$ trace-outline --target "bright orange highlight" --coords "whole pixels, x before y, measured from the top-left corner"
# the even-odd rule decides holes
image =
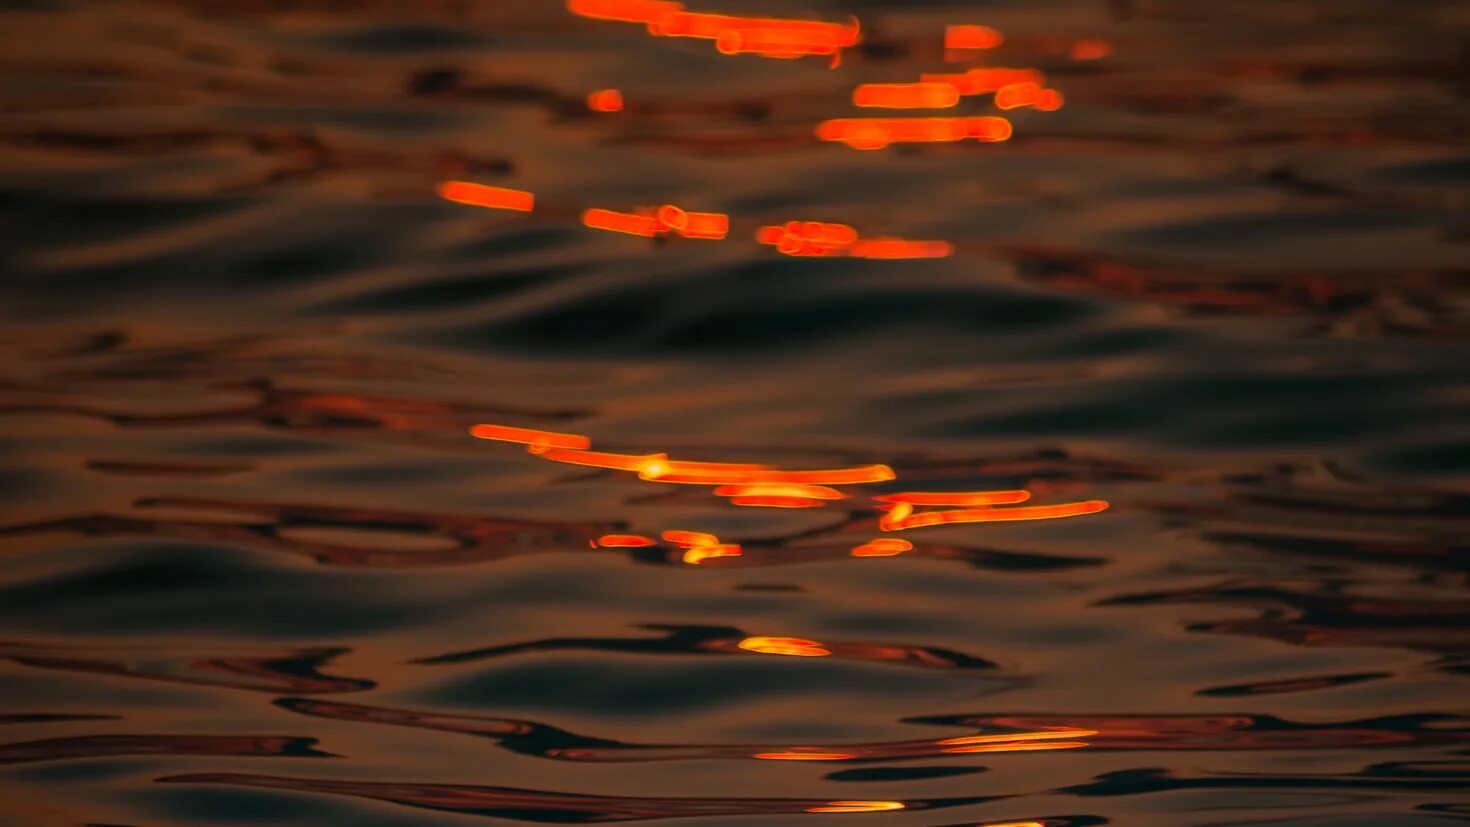
[[[959,745],[990,744],[1089,737],[1097,735],[1099,731],[1080,729],[1050,730],[1028,732],[965,736],[941,740],[936,742],[940,746]]]
[[[891,514],[879,524],[883,530],[899,530],[945,524],[1056,519],[1098,513],[1108,508],[1108,502],[1099,500],[1040,506],[1022,506],[1013,508],[995,509],[990,508],[960,509],[912,514],[901,519],[893,519]]]
[[[1041,85],[1045,83],[1044,73],[1034,69],[996,68],[974,68],[962,73],[923,73],[920,77],[922,82],[945,83],[955,87],[960,95],[967,96],[991,93],[1006,85],[1029,82]]]
[[[525,191],[461,181],[447,181],[439,184],[437,190],[439,195],[446,200],[457,203],[488,208],[530,212],[534,207],[534,194]]]
[[[764,57],[780,59],[793,59],[811,55],[837,55],[847,37],[811,32],[731,28],[723,31],[716,37],[716,49],[725,55],[756,54]]]
[[[682,559],[685,564],[698,565],[707,559],[726,557],[737,557],[742,555],[742,550],[740,546],[735,544],[725,544],[721,545],[703,545],[690,548],[683,554]]]
[[[591,228],[647,237],[653,237],[659,234],[663,227],[655,217],[631,213],[624,213],[598,208],[585,210],[582,223]]]
[[[472,436],[483,439],[524,444],[528,445],[534,453],[544,454],[550,449],[584,449],[590,447],[591,442],[589,438],[582,435],[553,432],[535,429],[521,428],[491,424],[478,424],[471,427],[469,432]]]
[[[751,496],[737,496],[729,499],[729,504],[737,506],[777,508],[785,508],[792,509],[821,507],[825,505],[825,501],[811,498],[768,495],[753,495]]]
[[[789,483],[819,485],[835,485],[858,484],[887,481],[895,478],[894,472],[888,466],[879,464],[843,469],[817,470],[791,470],[738,468],[732,465],[712,463],[705,465],[727,465],[726,468],[698,469],[691,463],[670,462],[670,473],[654,475],[644,474],[642,478],[652,481],[670,483],[716,485],[727,485],[773,483]]]
[[[719,545],[718,537],[708,533],[677,530],[663,531],[660,536],[666,541],[685,548],[704,547],[713,547]]]
[[[819,642],[797,638],[756,636],[743,639],[738,645],[740,649],[765,654],[805,657],[818,657],[830,655],[830,651]]]
[[[756,236],[758,243],[774,245],[782,254],[796,256],[820,256],[841,254],[858,239],[858,232],[848,225],[809,221],[791,221],[782,226],[764,226],[758,229]]]
[[[884,531],[897,530],[903,521],[909,517],[914,511],[913,505],[907,502],[899,501],[888,507],[888,512],[879,519],[879,528]]]
[[[993,491],[958,492],[900,492],[875,496],[874,499],[881,502],[906,503],[913,505],[940,506],[973,506],[1020,503],[1030,499],[1030,492],[1023,490],[999,490]]]
[[[590,93],[587,97],[587,105],[590,110],[598,112],[616,112],[624,110],[624,100],[621,92],[616,89],[602,89]]]
[[[1054,111],[1061,108],[1065,101],[1064,97],[1060,91],[1052,89],[1043,89],[1038,95],[1034,105],[1037,110],[1044,111]]]
[[[1081,748],[1089,745],[1085,742],[1063,742],[994,744],[951,747],[942,750],[947,753],[962,754],[998,752],[1038,751]]]
[[[653,211],[653,217],[658,225],[660,232],[673,232],[687,238],[719,240],[727,237],[729,226],[729,216],[722,213],[712,213],[690,212],[671,204],[665,204]]]
[[[861,107],[890,108],[950,108],[958,103],[960,96],[957,89],[948,83],[871,83],[857,86],[853,91],[852,98],[854,104]]]
[[[1042,111],[1054,111],[1063,105],[1064,99],[1059,91],[1052,89],[1045,89],[1034,83],[1026,82],[1004,86],[996,92],[994,101],[997,107],[1003,110],[1008,110],[1026,106],[1030,106]]]
[[[860,28],[856,20],[849,24],[793,19],[757,18],[671,10],[649,22],[648,28],[651,34],[670,37],[685,37],[717,40],[729,31],[745,37],[778,36],[785,41],[772,48],[785,49],[797,43],[806,43],[823,47],[838,48],[856,45],[860,36]]]
[[[879,538],[854,548],[851,553],[855,557],[880,557],[895,556],[913,549],[913,544],[906,540],[891,538]]]
[[[594,542],[595,546],[606,548],[621,548],[644,547],[657,545],[653,539],[639,535],[608,534],[600,537]]]
[[[847,760],[858,757],[856,753],[826,752],[810,752],[788,751],[786,752],[773,752],[757,753],[751,756],[756,759],[769,760],[802,761],[828,761]]]
[[[903,810],[906,806],[903,802],[895,801],[861,801],[844,800],[830,802],[826,805],[807,808],[808,813],[858,813]]]
[[[947,257],[953,254],[953,245],[944,241],[910,241],[899,239],[873,239],[856,242],[849,250],[849,255],[862,258],[889,259],[938,258]]]
[[[1113,50],[1112,44],[1105,40],[1096,38],[1079,40],[1072,45],[1070,55],[1073,60],[1082,61],[1101,59],[1111,54]]]
[[[567,8],[574,14],[588,18],[623,22],[646,23],[668,14],[680,11],[684,7],[681,3],[664,0],[567,0]]]
[[[816,128],[816,135],[820,140],[843,142],[856,150],[881,150],[892,143],[955,142],[971,138],[983,142],[1001,142],[1012,136],[1012,126],[1006,119],[993,116],[969,117],[891,118],[845,118],[822,121]]]
[[[789,483],[757,483],[749,484],[722,485],[713,492],[720,497],[765,496],[799,497],[808,499],[831,500],[845,499],[847,495],[835,489],[826,486]]]
[[[665,454],[634,455],[574,449],[553,448],[539,453],[543,458],[562,463],[615,470],[641,472],[651,467],[657,467],[668,458]]]
[[[991,27],[980,25],[948,25],[945,32],[945,48],[950,49],[989,49],[1001,45],[1004,39],[1002,33]]]

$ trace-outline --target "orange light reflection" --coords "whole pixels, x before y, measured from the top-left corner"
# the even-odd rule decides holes
[[[567,8],[574,14],[588,18],[623,22],[646,23],[683,9],[682,3],[665,0],[567,0]]]
[[[862,150],[875,150],[882,149],[893,143],[954,142],[970,139],[983,142],[1001,142],[1009,139],[1013,131],[1010,122],[1003,118],[992,116],[966,117],[890,118],[842,118],[823,121],[816,126],[816,135],[821,140],[845,143],[852,148]]]
[[[755,495],[751,496],[737,496],[729,499],[729,504],[737,506],[796,509],[822,507],[826,504],[823,500],[799,497],[764,495]]]
[[[646,237],[655,237],[662,229],[662,224],[652,216],[630,213],[624,213],[598,208],[585,210],[582,223],[591,228]]]
[[[639,476],[648,481],[685,484],[722,485],[771,483],[790,483],[820,485],[835,485],[858,484],[887,481],[895,478],[894,472],[888,466],[879,464],[843,469],[817,470],[765,470],[732,468],[703,470],[691,467],[691,463],[670,462],[668,473],[654,474],[644,473]]]
[[[879,523],[882,530],[899,530],[944,524],[1057,519],[1096,513],[1106,510],[1108,505],[1105,501],[1093,500],[1066,504],[993,509],[989,508],[963,509],[912,514],[901,519],[894,519],[891,514]]]
[[[1040,731],[966,736],[940,740],[935,743],[942,746],[961,745],[989,744],[1090,737],[1099,734],[1097,730],[1075,729],[1065,730],[1044,730]]]
[[[1034,69],[996,68],[974,68],[962,73],[921,73],[920,78],[923,83],[944,83],[955,87],[959,94],[963,96],[979,95],[994,92],[1006,85],[1029,82],[1041,85],[1045,83],[1045,76],[1041,71]]]
[[[768,752],[752,754],[753,758],[765,760],[802,761],[832,761],[847,760],[859,757],[854,753],[830,752],[810,752],[789,751],[785,752]]]
[[[564,448],[553,448],[539,453],[542,458],[557,462],[614,470],[642,472],[648,469],[661,467],[667,460],[666,454],[633,455]]]
[[[853,557],[882,557],[895,556],[913,549],[913,544],[906,540],[891,538],[879,538],[854,548],[851,553]]]
[[[536,429],[520,428],[491,424],[476,424],[469,429],[469,433],[476,438],[530,445],[533,452],[542,454],[551,449],[585,449],[591,446],[590,438],[583,435],[553,432]]]
[[[459,181],[446,181],[438,185],[437,190],[441,197],[451,202],[488,208],[528,212],[534,209],[534,194],[526,191]]]
[[[657,545],[653,539],[639,535],[608,534],[600,537],[594,542],[594,546],[606,548],[623,548],[646,547]]]
[[[901,502],[913,505],[942,506],[972,506],[1019,503],[1028,500],[1031,496],[1029,492],[1024,490],[998,490],[992,491],[958,492],[900,492],[875,496],[874,499],[883,502],[897,503]]]
[[[683,555],[682,559],[685,564],[697,565],[708,559],[724,557],[737,557],[742,555],[742,548],[736,544],[723,544],[721,545],[703,545],[687,549]]]
[[[1085,742],[1045,742],[1041,743],[990,744],[952,747],[941,750],[946,753],[963,754],[1001,752],[1037,751],[1083,748],[1089,745]]]
[[[738,645],[740,649],[765,654],[805,657],[818,657],[830,655],[830,650],[817,641],[797,638],[756,636],[743,639]]]
[[[852,100],[855,105],[862,107],[887,108],[950,108],[958,103],[960,96],[958,90],[949,83],[871,83],[857,86],[852,93]]]
[[[914,241],[899,239],[864,239],[850,246],[849,254],[854,257],[876,259],[944,258],[953,254],[953,245],[945,241]]]
[[[945,48],[950,49],[988,49],[996,47],[1002,44],[1004,40],[1002,33],[990,26],[957,24],[947,26],[945,32]]]
[[[1073,60],[1084,61],[1100,59],[1106,57],[1112,53],[1113,47],[1111,43],[1105,40],[1092,38],[1079,40],[1074,43],[1070,51],[1070,55]]]
[[[788,483],[757,483],[719,486],[714,492],[717,496],[728,497],[755,496],[773,496],[796,497],[824,500],[834,500],[845,499],[847,495],[833,488],[825,486]]]
[[[903,802],[895,801],[854,801],[844,800],[830,802],[826,805],[807,808],[807,812],[814,813],[858,813],[903,810],[906,806]]]
[[[624,110],[624,100],[621,92],[616,89],[604,89],[591,92],[587,97],[587,105],[590,110],[598,112],[616,112]]]

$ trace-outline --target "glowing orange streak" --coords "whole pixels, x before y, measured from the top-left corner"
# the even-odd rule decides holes
[[[686,226],[679,232],[684,238],[712,239],[723,239],[728,235],[730,219],[728,215],[720,213],[710,213],[688,212],[686,216]]]
[[[714,493],[718,496],[728,497],[749,496],[780,496],[827,500],[845,499],[847,495],[833,488],[818,485],[786,484],[774,483],[776,484],[748,484],[726,485],[715,489]]]
[[[858,757],[856,753],[826,752],[802,752],[791,751],[787,752],[769,752],[752,754],[753,758],[765,760],[802,761],[827,761],[846,760]]]
[[[608,534],[598,538],[593,544],[598,547],[613,548],[647,547],[657,545],[653,539],[639,535],[628,535]]]
[[[994,116],[970,117],[892,118],[846,118],[823,121],[816,126],[816,136],[821,140],[845,142],[854,149],[867,150],[881,149],[894,142],[952,142],[972,138],[979,141],[996,142],[1007,140],[1013,132],[1009,121]]]
[[[972,506],[1019,503],[1028,500],[1031,495],[1027,490],[999,490],[993,491],[959,492],[901,492],[875,496],[874,499],[883,502],[897,503],[901,502],[913,505],[942,506]]]
[[[660,536],[666,541],[685,548],[706,547],[714,547],[719,545],[718,537],[707,533],[678,530],[663,531]]]
[[[604,89],[591,92],[587,98],[587,104],[590,110],[600,112],[615,112],[624,110],[624,102],[622,93],[616,89]]]
[[[1045,76],[1041,71],[1031,69],[997,68],[975,68],[963,73],[924,73],[920,75],[921,82],[932,83],[944,83],[955,87],[960,95],[967,96],[990,93],[1010,84],[1030,82],[1040,85],[1045,83]]]
[[[874,239],[860,241],[850,247],[849,254],[855,257],[881,259],[943,258],[953,254],[953,245],[944,241],[910,241],[898,239]]]
[[[936,742],[940,746],[959,745],[989,744],[1088,737],[1098,735],[1098,730],[1070,729],[984,735],[965,736],[941,740]]]
[[[598,208],[585,210],[582,221],[588,227],[639,236],[650,237],[657,236],[662,229],[661,223],[653,216],[617,212]]]
[[[894,556],[913,549],[913,544],[907,540],[879,538],[854,548],[851,553],[853,557],[879,557]]]
[[[947,25],[945,33],[945,48],[950,49],[989,49],[1001,45],[1004,40],[1002,33],[991,27],[980,25],[957,25]]]
[[[844,801],[833,801],[826,805],[806,808],[808,813],[858,813],[903,810],[906,806],[903,802],[895,801]]]
[[[853,90],[852,100],[855,105],[865,107],[892,108],[950,108],[957,104],[960,96],[955,87],[947,83],[898,83],[880,84],[861,84]]]
[[[666,15],[680,11],[684,7],[681,3],[664,0],[567,0],[567,8],[573,13],[587,18],[625,22],[646,23]]]
[[[708,559],[724,557],[737,557],[742,555],[742,550],[740,546],[735,544],[723,544],[725,545],[699,546],[688,549],[681,558],[685,564],[697,565]]]
[[[1031,82],[1009,84],[996,90],[994,100],[996,106],[1003,110],[1007,110],[1034,105],[1039,98],[1042,89],[1039,84]]]
[[[857,44],[860,34],[858,23],[844,24],[808,20],[743,17],[672,10],[649,22],[649,33],[660,36],[696,38],[718,40],[726,31],[748,36],[754,34],[781,35],[794,39],[803,38],[810,42],[818,42],[835,47],[844,47]]]
[[[885,530],[898,530],[953,523],[968,523],[1057,519],[1096,513],[1106,510],[1108,505],[1105,501],[1095,500],[1073,503],[1039,506],[1027,506],[999,509],[961,509],[913,514],[902,519],[880,521],[880,526]]]
[[[584,449],[590,447],[591,442],[589,438],[582,435],[553,432],[535,429],[521,428],[491,424],[478,424],[471,427],[469,432],[472,436],[483,439],[530,445],[534,452],[542,453],[550,449]]]
[[[846,469],[790,471],[774,470],[747,470],[707,471],[687,470],[675,473],[661,474],[640,474],[641,478],[651,481],[687,484],[724,485],[770,483],[791,483],[821,485],[834,485],[857,484],[888,481],[895,478],[894,472],[886,465],[877,464]]]
[[[1088,746],[1087,742],[1048,742],[1046,743],[1022,743],[963,746],[946,748],[942,752],[958,754],[1002,752],[1035,751],[1079,748]]]
[[[754,496],[737,496],[729,499],[730,504],[737,506],[755,507],[786,508],[792,509],[821,507],[825,505],[825,501],[817,499],[798,497],[761,495]]]
[[[879,521],[880,530],[889,531],[896,530],[904,520],[910,516],[914,510],[912,504],[900,501],[893,504],[889,507],[888,512]]]
[[[1064,103],[1064,97],[1061,92],[1053,89],[1043,89],[1038,95],[1034,104],[1035,108],[1041,111],[1054,111],[1062,107]]]
[[[755,636],[743,639],[738,645],[740,649],[765,654],[805,657],[818,657],[830,655],[830,650],[817,641],[795,638]]]
[[[975,827],[1048,827],[1045,823],[1038,821],[1027,821],[1023,822],[989,823],[981,825]]]
[[[767,464],[710,462],[679,460],[673,460],[666,464],[665,469],[671,473],[710,473],[756,471],[766,470],[770,468]]]
[[[525,191],[461,181],[447,181],[438,185],[438,194],[446,200],[457,203],[488,208],[530,212],[534,207],[534,194]]]
[[[812,55],[835,55],[846,43],[845,37],[823,33],[735,28],[731,27],[721,32],[716,39],[716,47],[722,54],[733,55],[753,53],[767,57],[791,59]]]
[[[635,455],[556,448],[539,453],[542,458],[562,463],[616,470],[642,472],[652,467],[655,468],[667,460],[666,454]]]

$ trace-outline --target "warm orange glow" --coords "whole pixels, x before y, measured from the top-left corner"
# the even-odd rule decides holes
[[[798,497],[809,499],[828,500],[845,499],[847,495],[835,489],[826,486],[789,483],[757,483],[751,484],[722,485],[713,491],[717,496],[728,497],[761,496]]]
[[[990,744],[951,747],[945,748],[942,752],[958,754],[1001,752],[1037,751],[1081,748],[1089,745],[1085,742],[1046,742],[1042,743],[1024,743]]]
[[[1089,737],[1099,734],[1097,730],[1069,729],[1067,730],[1048,730],[1028,732],[965,736],[941,740],[936,743],[942,746],[1007,743],[1025,741],[1037,741]]]
[[[950,49],[989,49],[1000,45],[1004,39],[1002,33],[991,27],[980,25],[948,25],[945,32],[945,48]]]
[[[742,548],[736,544],[723,544],[721,545],[703,545],[690,548],[683,554],[682,559],[685,564],[697,565],[708,559],[724,557],[737,557],[742,555]]]
[[[737,496],[729,499],[729,504],[737,506],[777,508],[785,508],[792,509],[821,507],[825,505],[825,501],[811,498],[767,495],[753,495],[751,496]]]
[[[539,453],[542,458],[562,463],[615,470],[641,472],[651,467],[656,467],[667,459],[666,454],[634,455],[573,449],[554,448]]]
[[[892,143],[953,142],[971,138],[983,142],[997,142],[1009,139],[1012,133],[1011,123],[1003,118],[992,116],[967,117],[889,118],[845,118],[822,121],[816,128],[816,135],[820,140],[842,142],[858,150],[875,150],[884,148]]]
[[[1035,108],[1041,111],[1055,111],[1063,106],[1065,101],[1064,97],[1060,91],[1053,89],[1042,89],[1038,95],[1034,104]]]
[[[905,809],[905,803],[897,801],[862,801],[845,800],[830,802],[826,805],[807,808],[808,813],[859,813],[900,810]]]
[[[830,655],[831,651],[817,641],[797,638],[756,636],[743,639],[738,645],[740,649],[765,654],[805,657],[818,657]]]
[[[820,485],[842,485],[881,482],[896,478],[894,472],[886,465],[877,464],[844,469],[814,470],[749,469],[736,467],[702,469],[691,467],[695,464],[670,462],[670,473],[656,475],[644,474],[643,479],[657,482],[706,485],[726,485],[772,483],[790,483]]]
[[[803,761],[826,761],[849,760],[859,756],[854,753],[828,752],[802,752],[793,750],[784,752],[766,752],[753,754],[753,758],[765,760]]]
[[[879,502],[906,503],[913,505],[940,506],[973,506],[1020,503],[1029,499],[1031,495],[1027,490],[997,490],[991,491],[957,492],[901,492],[874,496]]]
[[[906,540],[891,538],[879,538],[854,548],[851,553],[853,557],[880,557],[895,556],[913,549],[913,544]]]
[[[710,239],[715,240],[723,239],[728,235],[730,219],[728,215],[719,213],[686,212],[686,226],[679,232],[684,238]]]
[[[1040,506],[1021,506],[1013,508],[991,508],[957,509],[945,511],[918,513],[894,520],[891,514],[879,523],[882,530],[899,530],[944,524],[1057,519],[1096,513],[1106,510],[1108,505],[1105,501],[1093,500],[1081,502]]]
[[[665,228],[673,231],[680,232],[687,228],[688,222],[688,212],[672,204],[667,204],[658,208],[655,212],[655,217]]]
[[[1083,61],[1100,59],[1106,57],[1112,53],[1113,47],[1111,43],[1102,39],[1091,38],[1079,40],[1074,43],[1070,51],[1070,55],[1073,60]]]
[[[1007,110],[1034,105],[1041,91],[1041,85],[1031,82],[1009,84],[1002,87],[995,92],[994,102],[997,107],[1003,110]]]
[[[587,105],[590,110],[598,112],[616,112],[624,110],[624,100],[621,92],[616,89],[602,89],[590,93],[587,98]]]
[[[653,539],[639,535],[607,534],[600,537],[594,542],[595,546],[607,548],[621,548],[644,547],[657,545]]]
[[[897,530],[905,520],[914,512],[913,504],[903,501],[899,501],[892,504],[885,515],[879,519],[879,526],[881,530],[888,531]]]
[[[855,45],[860,38],[860,28],[856,20],[846,24],[794,19],[760,18],[689,12],[675,9],[663,13],[648,23],[649,33],[660,36],[698,38],[718,41],[727,32],[739,33],[743,38],[778,37],[781,42],[773,42],[772,49],[785,50],[802,43],[820,47],[839,48]]]
[[[1038,821],[1026,821],[1022,822],[988,823],[980,825],[976,825],[976,827],[1048,827],[1045,823]]]
[[[859,241],[850,247],[849,254],[855,257],[881,259],[941,258],[953,255],[953,245],[944,241],[911,241],[899,239],[869,239]]]
[[[1046,83],[1044,73],[1034,69],[998,68],[974,68],[962,73],[924,73],[919,77],[923,83],[945,83],[955,87],[959,94],[966,96],[990,93],[1010,84],[1030,82],[1039,85]]]
[[[848,225],[809,221],[791,221],[782,226],[762,226],[756,233],[757,242],[773,245],[783,254],[795,256],[816,256],[833,255],[845,252],[847,247],[858,240],[858,232]]]
[[[793,31],[729,28],[720,33],[716,39],[716,49],[726,55],[755,54],[768,58],[791,59],[812,55],[836,55],[844,44],[845,37],[821,33]]]
[[[488,208],[530,212],[534,207],[534,194],[525,191],[461,181],[446,181],[438,185],[438,194],[446,200],[457,203]]]
[[[852,98],[854,104],[863,107],[888,108],[950,108],[958,103],[960,96],[955,87],[947,83],[871,83],[857,86],[853,91]]]
[[[631,213],[624,213],[598,208],[585,210],[582,221],[588,227],[626,234],[648,237],[655,237],[662,229],[661,223],[653,216]]]
[[[716,536],[708,533],[678,530],[663,531],[660,536],[666,541],[685,548],[704,547],[713,547],[719,545],[719,541]]]
[[[680,11],[684,7],[681,3],[664,0],[567,0],[567,7],[572,13],[588,18],[626,22],[647,23],[668,14]]]
[[[544,454],[548,449],[587,449],[591,443],[589,438],[583,435],[553,432],[535,429],[521,428],[491,424],[478,424],[471,427],[469,432],[472,436],[483,439],[530,445],[533,452]]]

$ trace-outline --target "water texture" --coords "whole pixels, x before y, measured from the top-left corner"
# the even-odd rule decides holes
[[[0,17],[0,823],[21,825],[381,827],[541,823],[1008,825],[1012,827],[1438,827],[1470,821],[1470,37],[1470,8],[1458,2],[1094,0],[690,0],[696,11],[862,22],[863,41],[840,58],[769,59],[571,14],[561,0],[9,0]],[[818,121],[876,114],[850,105],[853,86],[964,70],[969,62],[1041,69],[1066,102],[1058,111],[1010,110],[1011,140],[900,144],[865,152],[816,137]],[[887,464],[897,476],[807,509],[742,508],[708,489],[560,462],[468,433],[479,422],[590,436],[598,451],[815,469]],[[1063,519],[882,529],[885,493],[1026,489],[1030,505],[1106,501],[1107,511]],[[792,219],[848,224],[868,235],[948,241],[952,256],[899,260],[783,255],[754,234]],[[730,215],[729,239],[639,238],[582,227],[581,210],[667,204]],[[449,179],[534,191],[529,215],[449,203],[435,193]],[[949,23],[993,25],[1006,42],[978,57],[945,53]],[[709,532],[740,555],[693,557],[667,531]],[[589,92],[621,89],[622,111],[589,112]],[[954,111],[997,116],[987,98]],[[654,538],[608,548],[605,534]],[[863,544],[902,536],[908,550]]]

